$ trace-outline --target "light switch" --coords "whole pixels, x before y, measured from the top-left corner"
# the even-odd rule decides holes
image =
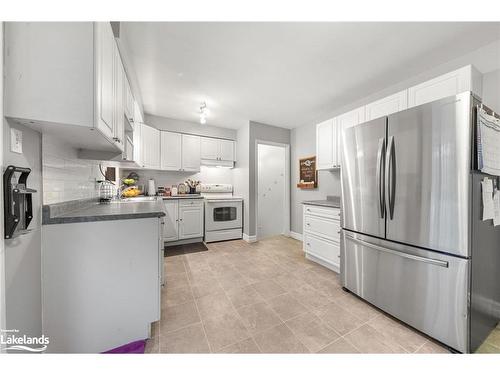
[[[12,128],[11,129],[11,152],[19,153],[22,154],[22,131],[18,129]]]

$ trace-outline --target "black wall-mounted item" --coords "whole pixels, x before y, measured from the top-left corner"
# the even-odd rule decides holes
[[[37,191],[26,187],[26,183],[31,170],[30,168],[17,167],[11,165],[6,168],[3,176],[4,190],[4,238],[9,239],[13,237],[20,222],[23,226],[17,230],[19,234],[26,232],[33,217],[32,202],[32,194]],[[20,173],[18,180],[13,184],[12,180],[16,172]]]

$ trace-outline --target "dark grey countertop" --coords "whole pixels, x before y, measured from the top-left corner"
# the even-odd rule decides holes
[[[170,196],[164,196],[158,197],[158,198],[166,200],[175,199],[203,199],[204,197],[198,194],[182,194],[184,195]]]
[[[341,207],[340,201],[340,197],[332,196],[327,196],[327,199],[323,200],[317,200],[303,201],[302,204],[309,205],[322,206],[326,207],[339,208]]]
[[[60,208],[60,204],[56,204],[57,207],[43,206],[43,225],[71,223],[101,221],[116,220],[135,219],[155,217],[161,217],[165,216],[160,201],[154,200],[155,201],[131,202],[114,202],[107,204],[100,204],[94,201],[85,204],[81,204],[80,207],[74,208],[65,212]]]

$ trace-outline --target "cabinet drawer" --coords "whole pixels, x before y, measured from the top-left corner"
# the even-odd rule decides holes
[[[326,219],[328,218],[310,216],[306,215],[304,218],[304,228],[306,232],[311,232],[320,236],[328,238],[338,243],[340,242],[340,223],[338,220]]]
[[[340,209],[336,208],[317,206],[308,205],[304,205],[303,211],[305,215],[311,215],[320,216],[337,220],[340,220]]]
[[[339,244],[307,233],[304,236],[304,244],[303,244],[305,252],[313,255],[325,261],[338,265],[340,262],[340,249]]]
[[[203,204],[203,199],[179,199],[179,206],[182,207],[201,207]]]

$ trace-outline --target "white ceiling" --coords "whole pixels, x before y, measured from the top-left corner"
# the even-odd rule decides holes
[[[124,22],[121,27],[120,33],[136,75],[146,113],[190,121],[199,121],[197,113],[201,101],[205,101],[210,109],[208,124],[236,129],[250,120],[288,128],[292,128],[313,122],[327,112],[367,96],[462,55],[500,38],[500,23],[180,23],[164,22],[156,23]]]

